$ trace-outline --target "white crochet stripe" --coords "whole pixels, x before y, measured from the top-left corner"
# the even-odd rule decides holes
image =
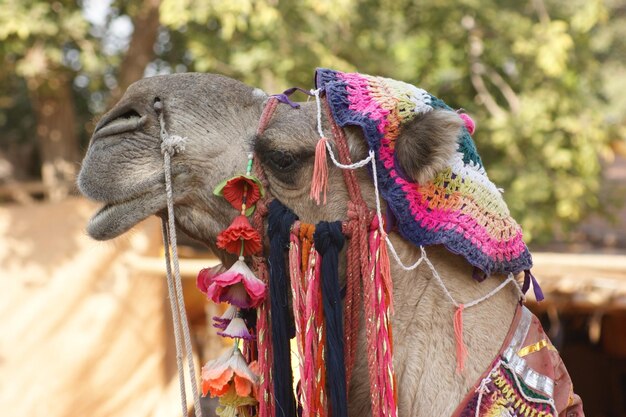
[[[410,100],[414,103],[416,107],[413,111],[418,114],[423,113],[429,112],[433,109],[431,105],[431,96],[429,93],[422,89],[409,84],[409,90],[411,91]]]
[[[431,105],[431,95],[426,91],[413,85],[400,81],[389,78],[380,77],[387,85],[401,95],[403,95],[416,105],[412,112],[419,114],[432,111],[433,109]]]
[[[496,197],[491,203],[493,204],[497,204],[500,210],[508,215],[510,213],[508,208],[501,196],[502,190],[496,187],[495,184],[490,181],[484,168],[471,161],[466,165],[463,161],[463,153],[458,152],[453,155],[449,161],[449,165],[453,174],[465,180],[466,179],[478,184],[487,189],[488,192]]]

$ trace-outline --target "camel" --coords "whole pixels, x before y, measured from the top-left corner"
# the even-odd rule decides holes
[[[158,115],[155,111],[155,102],[162,102],[166,127],[171,133],[186,137],[185,151],[172,157],[171,165],[177,226],[187,234],[204,243],[222,258],[226,266],[236,260],[216,248],[216,235],[229,225],[235,214],[224,200],[214,196],[212,191],[219,181],[240,173],[247,154],[253,149],[267,175],[268,191],[307,223],[345,219],[348,197],[341,170],[331,165],[328,175],[329,191],[327,205],[318,205],[309,198],[315,148],[319,137],[316,128],[316,101],[302,102],[299,109],[280,104],[259,141],[255,131],[269,94],[221,75],[189,73],[154,77],[141,80],[130,86],[123,97],[97,124],[78,179],[79,190],[87,197],[104,204],[87,225],[87,233],[96,240],[106,240],[119,236],[148,216],[165,216],[166,201]],[[391,262],[395,313],[391,317],[394,335],[394,364],[398,389],[398,415],[415,417],[450,416],[491,365],[503,345],[519,304],[519,292],[513,288],[506,288],[465,314],[464,339],[469,353],[463,373],[456,372],[455,343],[451,309],[430,270],[423,265],[412,271],[406,271]],[[502,283],[507,276],[494,275],[480,283],[472,278],[473,268],[463,257],[452,253],[441,245],[426,247],[429,258],[454,298],[462,301],[480,298]],[[349,391],[349,416],[370,417],[367,355],[357,355]],[[419,134],[434,135],[433,141],[444,141],[456,136],[463,122],[450,112],[438,111],[416,123],[425,125]],[[434,144],[424,159],[425,169],[410,166],[421,176],[430,176],[451,146]],[[345,130],[353,161],[368,156],[361,129],[348,126]],[[400,257],[408,263],[420,258],[420,249],[396,233],[390,233],[390,238]],[[361,168],[356,173],[368,207],[375,207],[374,190],[367,171]],[[359,331],[359,352],[365,349],[364,331]],[[323,113],[322,122],[328,129],[328,121]]]

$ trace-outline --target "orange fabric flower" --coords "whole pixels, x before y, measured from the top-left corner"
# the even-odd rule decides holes
[[[239,348],[235,346],[232,350],[229,349],[225,354],[218,358],[210,361],[205,364],[202,369],[202,390],[204,397],[209,393],[212,397],[224,395],[229,389],[231,381],[234,383],[235,390],[238,396],[243,397],[251,396],[252,390],[258,383],[258,377],[248,366]]]
[[[260,235],[251,225],[248,219],[245,215],[240,215],[235,218],[230,226],[219,234],[217,238],[217,246],[232,254],[239,255],[243,244],[243,255],[245,256],[258,253],[262,247]]]

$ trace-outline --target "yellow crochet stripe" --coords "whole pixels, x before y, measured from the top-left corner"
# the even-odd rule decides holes
[[[509,211],[501,196],[496,196],[484,185],[477,181],[473,181],[468,178],[462,178],[457,175],[454,179],[451,168],[447,168],[441,171],[433,181],[434,184],[445,189],[447,194],[451,194],[457,192],[466,197],[471,197],[476,203],[486,211],[492,212],[504,218],[509,216]]]

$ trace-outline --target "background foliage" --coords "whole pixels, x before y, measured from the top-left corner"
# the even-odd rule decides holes
[[[563,239],[569,229],[589,213],[603,211],[598,196],[601,165],[625,144],[626,132],[625,66],[626,6],[621,0],[444,0],[436,2],[398,0],[143,0],[114,1],[106,8],[99,1],[0,0],[0,55],[5,65],[0,68],[0,131],[3,150],[13,164],[14,177],[32,175],[49,160],[79,160],[69,151],[59,155],[44,152],[52,130],[61,129],[68,148],[84,149],[92,119],[106,109],[136,76],[188,71],[219,72],[276,93],[294,85],[311,87],[314,68],[320,66],[387,76],[411,82],[446,100],[453,107],[465,109],[477,122],[476,142],[493,181],[506,190],[505,197],[516,219],[524,226],[527,239]],[[61,86],[69,86],[70,95],[58,107],[75,109],[70,130],[65,126],[50,128],[42,125],[42,100],[48,96],[61,97]],[[96,2],[103,12],[92,17]],[[62,177],[63,169],[57,167],[54,176]],[[76,173],[70,168],[67,179]]]

